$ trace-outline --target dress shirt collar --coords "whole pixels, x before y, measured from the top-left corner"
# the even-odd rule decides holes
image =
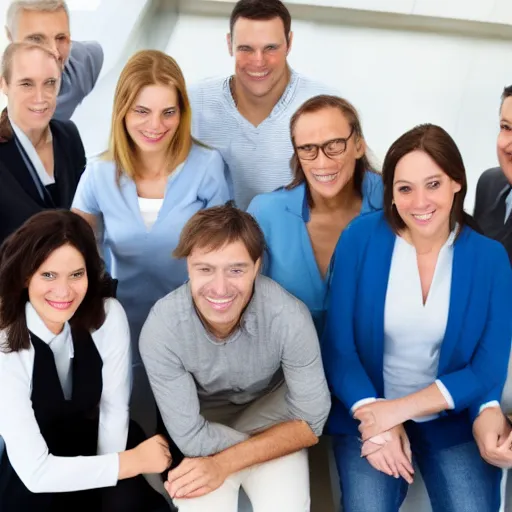
[[[45,186],[50,185],[55,183],[55,178],[48,174],[35,148],[27,135],[9,118],[13,130],[18,140],[36,172],[41,182]],[[48,125],[47,134],[46,143],[52,142],[53,138],[50,127]]]
[[[28,329],[40,339],[44,342],[49,345],[58,338],[63,339],[69,339],[69,354],[70,358],[73,358],[74,354],[73,344],[71,338],[71,334],[70,327],[68,322],[65,323],[62,332],[56,335],[50,331],[29,301],[27,302],[25,308],[26,321]]]
[[[508,222],[507,221],[512,211],[512,186],[508,185],[505,189],[504,193],[506,194],[505,203],[505,215],[504,222]]]

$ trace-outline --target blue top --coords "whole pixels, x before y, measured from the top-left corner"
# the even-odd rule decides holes
[[[358,435],[356,420],[351,417],[349,410],[359,400],[370,397],[384,398],[383,367],[384,335],[384,312],[389,272],[396,235],[392,232],[381,211],[357,219],[344,231],[336,248],[331,285],[331,301],[326,317],[323,345],[323,356],[326,373],[333,395],[333,406],[328,424],[328,432],[337,434],[342,433]],[[437,378],[442,382],[452,396],[454,404],[453,412],[443,412],[444,416],[469,409],[472,420],[477,416],[480,405],[492,400],[500,400],[507,373],[512,334],[512,270],[505,250],[501,244],[477,233],[466,225],[454,242],[449,314],[441,349]]]
[[[61,78],[61,85],[57,99],[57,104],[54,115],[54,119],[65,120],[69,120],[78,106],[93,89],[96,83],[102,68],[104,59],[103,50],[99,43],[91,41],[83,42],[73,41],[71,47],[68,59],[65,64]]]
[[[305,183],[299,186],[290,190],[282,189],[255,197],[250,204],[248,210],[257,220],[265,236],[267,250],[263,273],[277,282],[289,292],[306,304],[312,314],[319,337],[323,329],[324,314],[327,308],[330,272],[323,278],[317,264],[306,225],[310,217],[310,211],[307,200]],[[379,174],[366,171],[362,186],[363,198],[360,214],[365,214],[382,208],[383,184]]]
[[[116,172],[114,163],[110,161],[96,161],[88,165],[79,183],[72,207],[90,214],[101,215],[104,226],[103,249],[108,251],[112,259],[111,273],[118,281],[117,297],[125,309],[130,324],[134,363],[139,363],[138,339],[141,328],[155,302],[184,283],[187,278],[186,261],[172,258],[171,254],[177,245],[181,231],[187,221],[199,210],[224,203],[230,199],[222,158],[217,151],[193,145],[181,171],[169,177],[163,203],[155,223],[151,229],[147,230],[140,212],[135,182],[126,175],[121,176],[119,186],[116,181]]]

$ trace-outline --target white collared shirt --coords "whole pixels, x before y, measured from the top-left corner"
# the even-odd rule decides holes
[[[118,453],[126,449],[129,418],[129,402],[131,390],[131,357],[129,328],[125,312],[117,300],[108,298],[105,302],[106,320],[99,330],[90,333],[103,362],[102,372],[103,386],[101,396],[97,456],[79,457],[58,457],[50,454],[35,417],[31,401],[33,368],[35,352],[31,344],[29,349],[8,353],[0,351],[0,434],[4,439],[11,464],[22,481],[31,492],[69,492],[116,485],[119,471],[119,458]],[[52,348],[59,377],[65,393],[70,394],[71,386],[70,368],[74,354],[70,328],[67,323],[60,334],[55,335],[47,328],[30,303],[26,303],[27,328]],[[5,341],[5,332],[0,332],[0,343]]]
[[[41,182],[45,187],[55,183],[55,179],[53,175],[49,175],[37,151],[26,134],[9,118],[11,125],[16,136],[37,173]],[[46,142],[51,142],[53,139],[50,127],[48,127],[48,133]]]

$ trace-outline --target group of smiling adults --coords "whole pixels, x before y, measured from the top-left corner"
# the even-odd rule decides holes
[[[63,510],[237,512],[240,487],[245,490],[254,512],[308,512],[311,506],[308,449],[329,436],[338,473],[343,512],[398,512],[419,468],[434,512],[498,512],[503,469],[512,467],[512,428],[502,396],[507,377],[512,335],[512,85],[502,91],[497,148],[500,167],[485,171],[477,184],[474,216],[463,210],[468,183],[463,160],[453,139],[442,127],[427,123],[412,128],[391,144],[380,171],[372,165],[357,108],[333,90],[294,71],[286,62],[292,43],[291,16],[280,0],[239,0],[232,10],[227,43],[236,65],[234,75],[187,86],[178,62],[158,50],[140,50],[127,61],[115,89],[109,148],[101,157],[88,161],[72,114],[96,84],[104,58],[99,44],[70,41],[68,8],[64,0],[13,0],[8,7],[6,28],[10,42],[1,59],[1,85],[8,102],[0,121],[0,434],[5,444],[0,463],[0,510],[50,512]]]

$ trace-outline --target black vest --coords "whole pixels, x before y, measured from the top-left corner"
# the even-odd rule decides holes
[[[31,333],[31,339],[35,354],[32,381],[32,390],[31,399],[35,417],[50,454],[62,457],[91,456],[97,453],[99,411],[99,404],[102,392],[102,360],[89,333],[72,329],[74,356],[72,363],[72,395],[70,400],[65,399],[58,375],[52,350],[47,344]],[[0,465],[0,512],[55,512],[67,509],[72,510],[97,510],[97,492],[89,491],[66,493],[31,493],[20,479],[11,465],[7,454],[8,446]]]

